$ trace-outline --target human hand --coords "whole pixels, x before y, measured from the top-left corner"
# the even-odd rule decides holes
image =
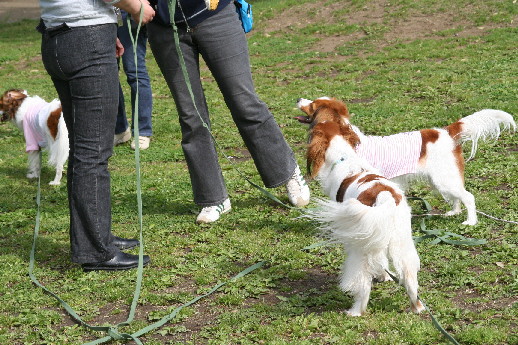
[[[121,57],[124,53],[124,48],[122,44],[119,39],[118,37],[116,40],[116,56],[117,58]]]
[[[155,13],[154,9],[151,6],[148,0],[141,0],[143,12],[142,26],[143,25],[154,19]],[[133,20],[137,23],[139,23],[140,19],[140,7],[138,12],[132,15]]]
[[[151,21],[154,17],[155,13],[154,9],[150,5],[148,0],[122,0],[114,5],[124,10],[130,14],[135,22],[138,23],[140,22],[140,11],[142,6],[143,13],[142,24],[143,25]]]

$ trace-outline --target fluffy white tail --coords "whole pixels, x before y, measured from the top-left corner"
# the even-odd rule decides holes
[[[410,218],[410,211],[404,200],[397,206],[392,198],[388,198],[380,205],[372,207],[364,205],[355,199],[348,199],[341,203],[330,200],[317,200],[318,208],[311,210],[306,213],[305,217],[318,221],[320,224],[319,228],[325,236],[329,237],[331,240],[342,243],[347,246],[359,247],[366,251],[374,251],[386,249],[390,241],[390,237],[401,231],[398,225],[401,218]]]
[[[516,124],[513,118],[513,116],[506,112],[500,110],[484,109],[461,119],[457,122],[462,123],[462,131],[460,134],[460,142],[472,141],[472,147],[470,156],[467,160],[474,158],[478,145],[478,140],[496,139],[500,136],[502,124],[503,130],[511,129],[515,132],[516,128]]]
[[[58,123],[58,131],[57,136],[54,141],[49,142],[50,148],[49,146],[49,151],[48,164],[54,167],[63,166],[66,161],[68,157],[69,149],[69,142],[68,133],[65,122],[62,115]]]

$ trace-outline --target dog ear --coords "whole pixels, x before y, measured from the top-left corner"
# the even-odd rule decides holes
[[[325,160],[325,154],[327,149],[329,145],[329,141],[327,137],[324,132],[320,130],[317,125],[312,131],[310,141],[307,152],[307,167],[309,175],[313,178],[317,175]]]
[[[1,121],[3,122],[9,120],[14,119],[16,112],[23,101],[27,96],[24,92],[24,90],[18,89],[13,89],[6,91],[2,97],[0,106],[4,111],[2,115]]]
[[[338,100],[334,100],[335,104],[335,109],[336,111],[339,115],[348,119],[350,118],[350,115],[347,108],[346,104],[343,102]]]
[[[359,145],[361,141],[358,135],[355,133],[350,125],[342,124],[340,124],[340,132],[341,134],[344,138],[350,144],[352,148],[357,148],[355,147]]]

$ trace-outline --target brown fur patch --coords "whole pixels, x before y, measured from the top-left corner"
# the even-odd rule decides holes
[[[449,125],[445,128],[450,136],[455,142],[455,147],[453,151],[453,154],[455,158],[459,172],[464,184],[464,177],[465,163],[462,150],[462,146],[460,144],[460,135],[463,129],[463,123],[460,121],[458,121]]]
[[[337,192],[336,199],[337,202],[343,202],[344,197],[347,189],[356,179],[360,174],[360,173],[353,176],[348,177],[343,180]]]
[[[307,114],[311,123],[317,124],[325,121],[329,121],[342,122],[342,118],[349,119],[350,117],[347,107],[344,103],[338,100],[334,99],[329,100],[323,99],[317,99],[307,106],[305,107],[301,107],[301,110]]]
[[[453,150],[453,154],[455,158],[463,184],[464,186],[464,183],[465,161],[463,155],[462,146],[460,145],[456,145],[455,149]]]
[[[308,147],[306,159],[307,159],[307,167],[311,177],[314,178],[318,173],[325,161],[325,154],[329,146],[330,141],[337,135],[341,135],[353,148],[359,144],[360,140],[356,133],[352,130],[350,126],[335,122],[323,122],[318,124],[311,130],[310,137],[310,142]]]
[[[22,92],[25,90],[17,89],[12,89],[4,92],[0,100],[0,109],[4,112],[1,119],[2,122],[14,119],[17,111],[23,101],[27,96]]]
[[[391,187],[380,183],[376,183],[375,185],[359,194],[357,199],[362,203],[368,206],[373,206],[378,196],[381,192],[386,191],[390,192],[395,201],[396,205],[400,205],[399,204],[402,198],[402,195],[398,193]]]
[[[439,137],[439,133],[437,130],[433,129],[425,129],[420,131],[422,139],[422,143],[420,155],[419,160],[423,160],[426,156],[427,144],[429,143],[433,143],[437,141]]]
[[[463,123],[459,121],[456,122],[451,124],[446,127],[445,128],[452,139],[456,142],[458,142],[460,138],[460,133],[462,133],[463,127]]]
[[[369,174],[367,175],[366,175],[360,179],[359,180],[358,182],[361,184],[366,183],[377,180],[385,178],[379,175],[373,174]]]
[[[313,179],[318,173],[325,161],[325,154],[329,146],[329,139],[324,130],[320,126],[316,126],[311,132],[310,137],[310,142],[308,147],[306,156],[307,164],[307,168],[308,172]]]
[[[62,110],[61,106],[55,110],[51,112],[47,120],[47,125],[49,129],[51,136],[55,139],[56,139],[58,131],[58,127],[59,121],[61,114]]]

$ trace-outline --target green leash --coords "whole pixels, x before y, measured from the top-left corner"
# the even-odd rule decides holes
[[[210,129],[209,125],[205,122],[201,116],[197,106],[187,70],[183,54],[181,50],[179,38],[178,29],[174,22],[174,18],[176,9],[176,0],[169,0],[169,12],[172,24],[174,34],[175,44],[183,76],[194,107],[198,117],[202,123],[203,127],[205,127],[209,133],[215,145],[221,153],[223,151],[221,147],[220,147]],[[271,193],[248,178],[227,155],[223,155],[226,159],[238,173],[238,174],[250,184],[257,189],[267,197],[276,202],[290,209],[298,209],[283,202]]]
[[[143,256],[142,215],[142,206],[140,184],[140,166],[138,144],[135,151],[137,170],[137,197],[139,214],[140,234],[139,263],[138,263],[136,287],[127,320],[114,326],[93,326],[83,321],[79,315],[75,312],[73,308],[56,294],[41,284],[34,274],[35,260],[35,252],[37,240],[39,233],[41,213],[40,214],[41,202],[41,176],[38,180],[38,186],[36,202],[37,202],[37,211],[33,242],[30,254],[29,271],[29,276],[34,284],[41,288],[55,298],[69,314],[75,320],[82,325],[93,331],[105,332],[109,334],[109,339],[120,340],[134,340],[138,345],[142,344],[139,339],[129,334],[119,332],[117,328],[129,325],[134,319],[137,304],[140,294],[142,282],[143,268]],[[137,37],[140,30],[143,14],[143,6],[141,5],[139,25],[137,29]],[[136,47],[132,35],[129,35],[132,39],[136,64]],[[138,136],[138,114],[137,116],[136,132]],[[138,97],[135,104],[138,106]],[[42,155],[40,150],[40,161]],[[40,177],[41,175],[41,166],[40,168]],[[137,83],[137,91],[138,89],[138,81]]]
[[[137,339],[136,339],[131,335],[124,333],[118,333],[118,327],[126,324],[127,323],[122,323],[116,326],[93,326],[83,321],[79,315],[75,312],[73,308],[56,294],[44,286],[37,278],[34,273],[35,261],[35,253],[37,240],[39,235],[41,212],[40,210],[41,206],[41,166],[40,168],[40,176],[38,179],[38,187],[36,199],[37,209],[36,222],[35,226],[32,246],[30,254],[29,269],[28,273],[32,282],[56,299],[74,320],[89,329],[93,331],[106,332],[110,334],[110,338],[119,340],[128,339],[135,340],[136,343],[140,345],[142,343]],[[42,154],[40,150],[40,161]]]
[[[40,226],[41,186],[41,178],[38,179],[38,188],[36,201],[37,205],[37,211],[33,242],[30,256],[29,275],[34,284],[38,286],[55,298],[69,314],[73,318],[82,325],[93,331],[104,332],[108,334],[107,336],[84,344],[89,345],[101,344],[113,340],[125,341],[132,340],[138,345],[142,344],[139,337],[166,324],[176,317],[181,310],[212,294],[225,285],[238,279],[263,266],[267,261],[259,262],[245,269],[226,282],[218,284],[205,294],[196,297],[183,305],[178,307],[158,321],[131,334],[118,332],[119,327],[128,326],[134,319],[137,303],[141,292],[143,269],[143,231],[140,162],[140,144],[135,142],[135,157],[137,188],[137,199],[139,222],[139,237],[140,241],[139,252],[139,262],[137,272],[137,281],[133,299],[127,320],[114,326],[93,326],[83,321],[71,307],[57,295],[40,283],[34,274],[35,258],[35,250]],[[467,239],[462,236],[440,230],[427,230],[423,220],[421,220],[421,229],[426,235],[421,237],[419,241],[432,237],[437,237],[433,242],[443,242],[451,244],[463,244],[470,245],[483,244],[486,240],[477,240]],[[215,145],[219,147],[209,127],[204,121],[197,108],[182,52],[180,47],[178,29],[172,20],[176,47],[185,81],[196,111],[205,128],[209,131]],[[234,162],[224,155],[239,174],[249,183],[260,191],[266,196],[276,202],[288,208],[302,210],[284,203],[268,191],[252,181],[236,167]],[[440,325],[424,302],[420,299],[431,316],[434,325],[452,344],[459,344]],[[139,138],[138,117],[138,78],[137,80],[137,96],[135,100],[134,119],[133,123],[134,129],[134,138]],[[169,7],[170,17],[174,19],[176,0],[169,0]],[[328,243],[324,241],[306,247],[302,249],[306,251],[326,245]],[[132,42],[136,68],[138,69],[135,39],[130,35]],[[143,6],[141,5],[140,19],[136,34],[137,38],[140,31],[143,15]],[[429,204],[421,198],[411,198],[423,200],[425,207],[429,209]],[[449,237],[457,236],[461,240],[449,240]],[[397,283],[397,278],[388,273]],[[128,28],[130,23],[128,17]]]
[[[418,295],[417,297],[420,302],[421,300],[421,302],[430,316],[432,320],[433,325],[442,333],[445,338],[453,344],[456,345],[460,345],[441,325],[438,321],[434,316],[422,298]],[[397,277],[395,277],[392,273],[387,270],[386,271],[387,273],[393,280],[395,282],[399,285],[399,281]]]
[[[417,297],[422,303],[428,313],[431,317],[432,323],[437,330],[448,340],[455,345],[460,345],[442,326],[433,314],[422,298],[418,295]],[[303,248],[301,250],[309,252],[310,250],[330,245],[330,241],[321,241]],[[386,271],[387,273],[392,279],[395,282],[399,285],[399,281],[397,277],[387,270]]]
[[[425,200],[421,198],[417,197],[407,197],[408,200],[417,200],[422,202],[422,206],[428,215],[420,219],[419,223],[420,231],[426,235],[418,237],[414,237],[414,242],[417,243],[421,242],[427,239],[433,239],[429,244],[437,244],[441,242],[453,245],[467,245],[469,246],[486,244],[488,242],[484,239],[475,239],[467,238],[461,235],[455,233],[440,229],[433,229],[431,230],[427,229],[425,222],[425,218],[429,218],[431,217],[430,213],[432,209],[430,204]]]

